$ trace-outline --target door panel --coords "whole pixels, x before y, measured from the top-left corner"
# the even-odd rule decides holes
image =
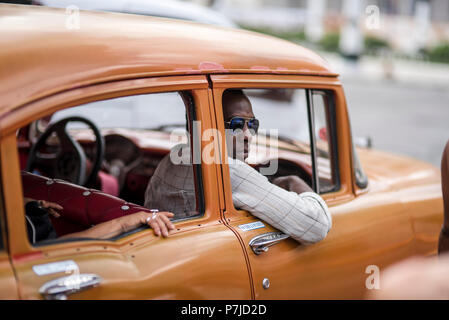
[[[18,299],[18,294],[16,280],[11,264],[10,258],[7,249],[7,239],[5,215],[5,209],[3,196],[4,194],[3,187],[0,183],[0,290],[0,300],[11,299]]]
[[[227,216],[232,216],[230,223],[244,241],[251,265],[256,299],[362,299],[367,290],[365,284],[370,274],[366,273],[367,267],[372,265],[376,266],[381,270],[389,264],[410,256],[414,254],[414,240],[410,220],[403,207],[388,201],[367,197],[363,199],[358,199],[346,204],[338,205],[329,208],[333,218],[333,226],[326,238],[319,243],[308,245],[303,245],[290,238],[270,247],[268,251],[258,255],[254,253],[248,244],[254,236],[268,232],[277,231],[264,222],[266,227],[250,231],[243,231],[237,226],[260,220],[241,211]],[[269,278],[270,286],[267,290],[263,288],[262,283],[265,278]]]
[[[0,294],[0,300],[11,299],[18,299],[18,295],[15,276],[11,267],[10,261],[8,255],[4,252],[0,252],[0,289],[1,287]]]
[[[28,261],[15,260],[15,265],[18,275],[23,299],[40,299],[39,288],[48,281],[74,273],[72,272],[62,272],[39,276],[33,270],[33,266],[54,262],[72,260],[78,265],[80,274],[92,273],[102,277],[103,281],[98,287],[70,295],[68,299],[250,299],[251,293],[246,265],[240,246],[233,232],[221,223],[192,228],[181,229],[165,239],[155,237],[152,230],[143,231],[115,242],[77,242],[72,245],[66,244],[62,249],[42,248],[42,257]]]

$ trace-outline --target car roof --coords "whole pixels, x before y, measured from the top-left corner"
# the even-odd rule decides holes
[[[39,0],[39,3],[46,6],[64,8],[73,5],[77,6],[79,9],[88,10],[109,11],[138,14],[179,19],[188,20],[192,21],[229,27],[237,27],[237,25],[220,12],[198,4],[189,2],[174,0],[113,0],[115,1],[107,0]]]
[[[0,4],[0,90],[0,109],[2,113],[32,100],[60,91],[89,84],[122,79],[133,79],[152,76],[239,73],[291,74],[327,76],[337,76],[320,56],[309,50],[287,41],[251,32],[184,21],[118,13],[79,11],[79,29],[72,29],[77,19],[70,10],[37,6],[15,5]]]

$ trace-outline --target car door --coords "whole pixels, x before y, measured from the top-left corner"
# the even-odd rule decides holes
[[[32,246],[28,241],[25,223],[16,136],[15,132],[25,124],[60,109],[92,101],[139,94],[188,90],[192,93],[196,120],[201,122],[202,131],[212,127],[207,80],[205,76],[182,76],[119,81],[86,87],[82,90],[66,91],[26,105],[2,120],[1,157],[2,186],[4,190],[6,215],[8,219],[7,232],[13,266],[20,290],[20,299],[60,298],[89,299],[250,299],[252,290],[245,257],[238,239],[232,230],[222,221],[223,202],[219,199],[216,163],[202,163],[196,173],[200,190],[199,196],[204,203],[202,216],[175,222],[176,230],[167,238],[156,237],[151,229],[142,228],[111,240],[68,240]],[[10,269],[6,268],[7,273],[0,269],[0,282],[4,274],[9,286],[14,288]],[[15,298],[15,290],[3,290],[10,297]],[[209,143],[198,138],[202,150]],[[74,276],[64,281],[60,281],[63,276]],[[62,294],[55,294],[58,288],[63,290]],[[5,260],[0,266],[9,266]],[[66,295],[64,290],[72,291]]]
[[[282,235],[271,233],[278,232],[267,223],[253,216],[248,212],[237,210],[233,204],[229,168],[226,164],[222,166],[224,196],[226,207],[225,214],[226,222],[238,235],[245,245],[245,252],[250,263],[255,299],[304,299],[319,298],[328,299],[363,298],[367,289],[375,289],[379,282],[379,270],[389,264],[414,254],[413,234],[409,217],[404,207],[393,194],[378,193],[365,189],[363,194],[355,197],[353,193],[353,177],[351,163],[351,139],[344,95],[337,78],[268,75],[217,75],[212,77],[218,128],[224,131],[221,97],[225,89],[268,89],[272,92],[287,89],[301,88],[310,98],[306,104],[310,109],[316,93],[329,93],[326,130],[328,139],[332,140],[333,157],[335,161],[332,169],[334,173],[338,174],[339,182],[335,189],[327,192],[320,192],[329,207],[333,222],[332,227],[326,238],[318,243],[306,245],[297,242],[290,238],[285,239]],[[321,172],[319,182],[315,171],[322,165],[311,154],[313,174],[311,184],[321,182]],[[323,128],[312,128],[314,139],[310,139],[311,150],[317,151],[316,145]],[[314,125],[311,115],[315,111],[309,109],[310,114],[304,113],[307,120],[297,123]],[[279,110],[273,113],[273,118],[282,118]],[[267,240],[268,246],[258,246],[253,245]],[[225,146],[221,146],[222,155],[226,154]],[[254,115],[258,117],[257,110],[253,104]],[[281,145],[279,155],[283,152]],[[284,142],[280,138],[279,145]]]

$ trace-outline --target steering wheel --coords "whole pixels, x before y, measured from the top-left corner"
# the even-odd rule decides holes
[[[83,186],[91,185],[94,183],[103,161],[105,145],[104,140],[97,126],[92,122],[84,117],[76,116],[72,116],[60,120],[48,127],[31,149],[27,162],[26,171],[31,172],[34,167],[38,166],[47,169],[49,174],[52,178],[56,178],[68,181]],[[87,170],[86,165],[86,156],[83,149],[78,142],[71,137],[67,131],[67,124],[70,122],[83,122],[93,131],[96,138],[95,143],[95,160],[93,164],[92,169],[88,177],[86,177]],[[43,153],[39,152],[45,145],[46,150],[52,147],[47,144],[47,139],[55,132],[59,140],[59,147],[57,151],[53,153]]]
[[[310,186],[312,186],[312,171],[311,167],[308,167],[304,164],[297,162],[292,161],[287,159],[279,158],[278,161],[278,169],[274,175],[266,176],[271,183],[275,178],[291,175],[297,176]],[[253,167],[260,172],[260,169],[265,165],[258,164]]]

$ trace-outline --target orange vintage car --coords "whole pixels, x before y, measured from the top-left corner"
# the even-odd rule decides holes
[[[1,176],[0,299],[340,299],[363,298],[366,291],[376,287],[375,271],[412,255],[435,256],[443,213],[439,170],[432,165],[402,156],[353,146],[345,95],[339,78],[318,55],[298,45],[256,33],[160,18],[15,5],[0,5],[0,134]],[[249,98],[265,132],[260,131],[248,158],[249,164],[262,171],[275,163],[275,170],[267,175],[268,179],[289,175],[298,175],[324,198],[332,214],[333,226],[325,240],[304,246],[249,213],[234,207],[229,173],[221,97],[224,91],[237,88],[243,90]],[[144,209],[145,191],[161,159],[177,145],[186,141],[195,144],[215,161],[202,160],[192,166],[196,201],[194,214],[172,219],[176,229],[166,238],[156,236],[150,228],[144,226],[108,239],[77,238],[63,239],[59,237]],[[51,219],[58,238],[40,241],[30,239],[23,198],[51,201],[61,205],[60,217]],[[195,122],[198,131],[191,131]]]

